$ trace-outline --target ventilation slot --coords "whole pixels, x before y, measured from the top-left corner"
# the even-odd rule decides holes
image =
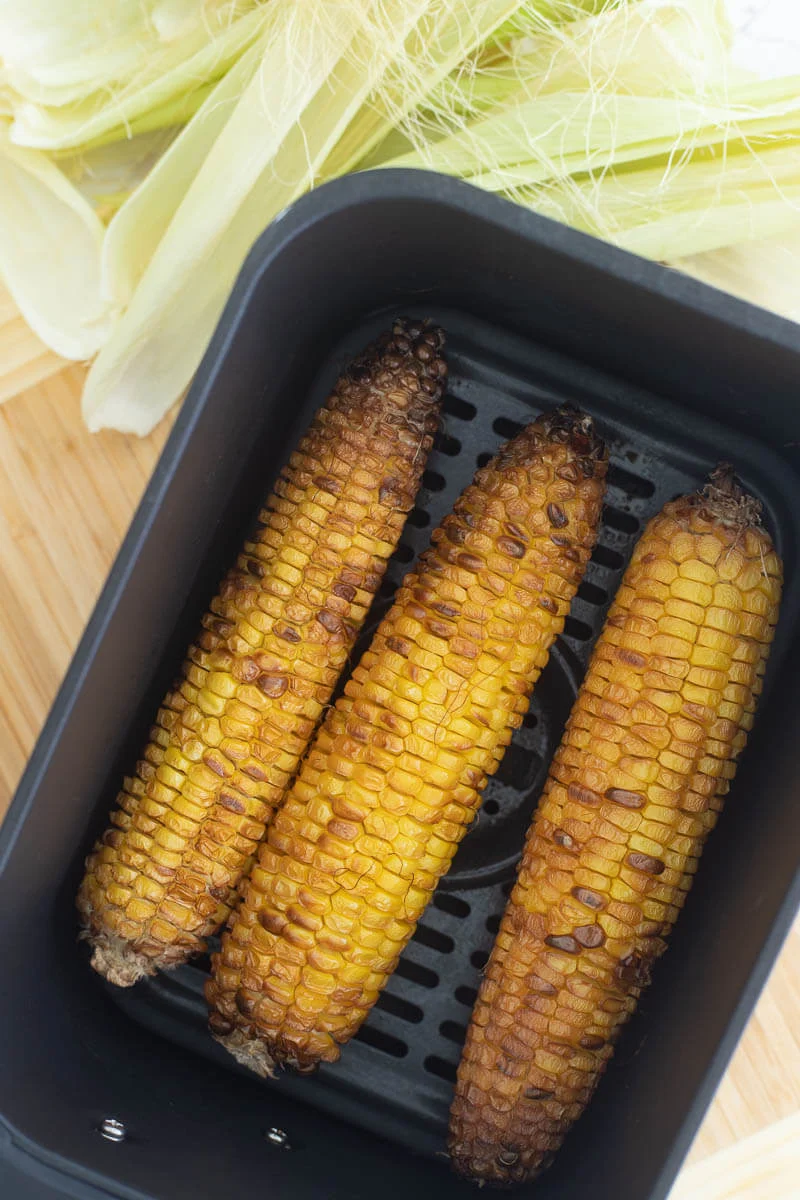
[[[620,570],[625,562],[624,556],[617,551],[601,544],[597,544],[594,549],[591,558],[593,562],[599,565],[612,570]]]
[[[585,580],[580,586],[577,593],[578,597],[590,604],[599,607],[605,606],[608,600],[608,595],[605,589]]]
[[[437,1056],[432,1055],[425,1058],[423,1065],[425,1070],[429,1073],[445,1080],[450,1083],[455,1083],[457,1074],[457,1069],[454,1064]]]
[[[485,967],[489,957],[489,951],[484,949],[476,951],[471,955],[470,960],[472,964],[477,970],[482,971]]]
[[[430,523],[431,517],[425,510],[415,507],[408,516],[407,523],[413,527],[421,529],[427,527]]]
[[[408,1053],[408,1046],[400,1039],[379,1029],[373,1027],[368,1024],[361,1027],[355,1035],[355,1039],[395,1058],[404,1058]]]
[[[471,403],[459,397],[449,394],[444,397],[442,408],[445,414],[455,417],[460,420],[466,421],[470,421],[474,419],[478,409]]]
[[[504,417],[498,417],[492,424],[492,430],[505,439],[511,439],[523,430],[525,425],[512,419]]]
[[[608,468],[607,477],[607,485],[623,492],[631,498],[649,499],[655,492],[655,486],[652,482],[622,468],[613,462]]]
[[[439,983],[439,977],[434,971],[402,956],[397,966],[395,974],[409,981],[427,989],[435,989]]]
[[[433,902],[434,906],[444,912],[452,916],[463,919],[469,916],[471,911],[471,906],[464,900],[459,897],[444,892],[434,894]]]
[[[434,493],[444,490],[446,486],[446,479],[438,472],[427,468],[422,475],[422,488]]]
[[[449,1041],[454,1042],[457,1046],[462,1047],[466,1039],[467,1031],[467,1027],[454,1021],[447,1020],[442,1022],[439,1028],[440,1034]]]
[[[498,801],[490,797],[484,801],[480,810],[488,815],[496,815],[500,809]]]
[[[458,1002],[471,1010],[474,1006],[477,999],[478,993],[477,989],[465,985],[461,985],[455,989],[454,996]]]
[[[460,453],[462,446],[461,442],[455,437],[444,432],[439,432],[434,441],[434,448],[440,453],[450,457],[455,457]]]
[[[566,636],[582,642],[590,640],[592,636],[592,630],[589,625],[569,614],[564,622],[564,633]]]
[[[425,924],[419,924],[414,935],[414,941],[431,949],[443,954],[452,953],[455,944],[452,938]]]
[[[603,511],[603,522],[612,529],[629,535],[637,532],[640,527],[640,522],[636,517],[629,513],[624,512],[616,508],[606,505]]]
[[[412,1024],[418,1024],[423,1020],[424,1012],[419,1006],[399,997],[388,991],[385,991],[379,994],[376,1006],[394,1017]]]
[[[486,921],[486,930],[494,936],[496,936],[499,931],[502,914],[491,914]]]
[[[404,543],[400,543],[397,548],[394,555],[395,561],[404,564],[410,563],[415,558],[415,552],[412,547]]]
[[[500,783],[520,791],[526,791],[533,785],[539,766],[538,755],[513,741],[508,747],[495,774],[495,779]]]
[[[482,468],[488,464],[494,456],[492,452],[487,451],[479,454],[476,459],[477,467]]]

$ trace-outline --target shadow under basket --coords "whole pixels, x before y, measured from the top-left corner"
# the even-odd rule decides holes
[[[753,737],[672,942],[588,1111],[543,1179],[516,1192],[549,1200],[658,1200],[665,1196],[789,926],[799,896],[796,809],[798,553],[800,534],[800,333],[786,322],[450,180],[421,173],[385,172],[341,180],[305,198],[261,237],[244,268],[92,618],[0,835],[0,1195],[10,1197],[222,1197],[258,1193],[275,1200],[366,1200],[435,1195],[440,1200],[477,1194],[449,1173],[444,1154],[448,1112],[460,1049],[529,821],[591,649],[638,534],[669,498],[698,486],[715,462],[727,459],[764,505],[766,521],[786,564],[787,584],[779,632]],[[390,603],[394,590],[464,486],[500,444],[547,407],[568,401],[590,411],[610,445],[609,485],[598,546],[529,711],[484,796],[482,808],[371,1017],[335,1065],[262,1083],[239,1068],[207,1034],[202,991],[208,959],[117,991],[93,976],[77,937],[73,901],[85,852],[105,822],[117,781],[134,756],[208,598],[286,456],[347,359],[399,313],[435,319],[446,330],[450,378],[441,427],[419,494],[358,650]]]

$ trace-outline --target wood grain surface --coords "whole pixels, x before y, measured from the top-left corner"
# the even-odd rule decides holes
[[[0,281],[0,402],[12,397],[64,367],[65,361],[48,348],[31,330],[22,317],[4,286]]]
[[[0,658],[0,816],[4,812],[170,427],[168,419],[146,440],[108,432],[90,436],[80,421],[80,392],[85,369],[74,365],[52,372],[60,363],[25,359],[24,353],[3,357],[5,331],[0,310],[0,396],[3,388],[2,364],[8,364],[6,393],[19,392],[13,381],[40,380],[0,406],[0,603],[4,652]],[[800,921],[786,945],[695,1142],[670,1200],[788,1200],[800,1197]],[[38,344],[28,336],[32,354]]]

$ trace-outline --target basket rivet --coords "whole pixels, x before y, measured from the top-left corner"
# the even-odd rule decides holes
[[[103,1138],[112,1142],[121,1143],[126,1139],[127,1131],[123,1122],[113,1117],[106,1117],[101,1121],[98,1131]]]
[[[265,1133],[265,1138],[269,1143],[277,1148],[285,1150],[290,1150],[291,1146],[287,1135],[285,1131],[276,1127],[271,1127]]]

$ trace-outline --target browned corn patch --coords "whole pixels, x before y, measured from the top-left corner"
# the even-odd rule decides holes
[[[450,1152],[456,1169],[469,1177],[501,1184],[529,1179],[547,1163],[590,1098],[621,1029],[634,1007],[689,889],[706,836],[714,826],[750,728],[778,613],[782,568],[768,536],[758,525],[759,507],[720,470],[703,493],[674,501],[650,522],[635,551],[591,661],[529,833],[518,875],[477,1000],[459,1072],[451,1122]]]
[[[258,1071],[269,1070],[274,1060],[309,1069],[321,1060],[333,1061],[367,1016],[476,812],[482,790],[527,709],[531,692],[564,620],[597,536],[607,459],[586,417],[560,412],[530,425],[481,471],[433,537],[433,544],[407,579],[335,708],[330,711],[259,853],[239,907],[232,916],[207,989],[213,1031],[236,1056]]]
[[[94,949],[93,966],[116,984],[128,985],[144,974],[185,961],[224,922],[259,841],[296,768],[350,652],[414,500],[434,432],[446,373],[440,330],[401,321],[345,373],[289,461],[260,515],[260,524],[222,584],[176,684],[163,703],[135,774],[124,781],[110,827],[91,854],[77,904]]]

